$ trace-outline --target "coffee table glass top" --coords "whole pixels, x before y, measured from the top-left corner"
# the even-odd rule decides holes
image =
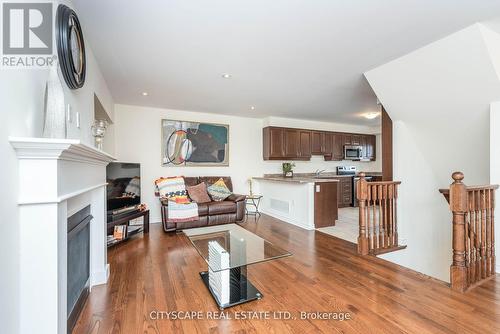
[[[183,231],[200,254],[209,265],[210,269],[215,272],[239,267],[275,259],[292,255],[292,254],[274,245],[270,242],[235,224],[222,225],[183,230]],[[224,263],[216,265],[209,263],[209,242],[217,242],[229,255],[229,263]]]

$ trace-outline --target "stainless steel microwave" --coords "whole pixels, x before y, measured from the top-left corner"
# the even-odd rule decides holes
[[[345,145],[344,148],[344,159],[347,160],[361,160],[362,158],[363,151],[362,146]]]

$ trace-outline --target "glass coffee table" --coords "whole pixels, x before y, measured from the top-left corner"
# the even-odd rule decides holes
[[[292,255],[292,254],[274,245],[266,240],[235,224],[230,224],[185,230],[183,231],[198,252],[208,264],[208,270],[200,273],[201,278],[221,310],[233,306],[257,299],[264,297],[260,292],[247,278],[247,265],[268,261]]]

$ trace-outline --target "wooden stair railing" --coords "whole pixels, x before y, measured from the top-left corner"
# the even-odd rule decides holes
[[[402,182],[398,181],[367,182],[364,172],[359,174],[360,178],[356,185],[357,197],[359,208],[359,225],[358,248],[358,253],[364,255],[372,254],[373,255],[381,254],[405,248],[407,247],[398,245],[397,209],[398,187]]]
[[[464,292],[495,277],[495,258],[494,225],[495,191],[499,185],[492,185],[468,187],[462,182],[464,174],[456,171],[452,176],[453,182],[448,189],[439,190],[449,203],[452,214],[452,236],[453,258],[450,270],[450,280],[452,289],[460,292]]]

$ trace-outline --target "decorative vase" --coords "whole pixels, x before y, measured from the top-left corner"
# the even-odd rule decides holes
[[[67,136],[65,108],[64,94],[62,85],[58,75],[58,62],[55,60],[50,69],[45,92],[45,101],[43,138],[54,138],[65,139]]]
[[[109,123],[105,120],[95,120],[94,123],[91,128],[93,136],[95,137],[95,147],[100,150],[103,150],[103,140],[108,124]]]
[[[249,187],[249,195],[252,196],[253,196],[252,182],[252,178],[250,178],[248,179]]]

